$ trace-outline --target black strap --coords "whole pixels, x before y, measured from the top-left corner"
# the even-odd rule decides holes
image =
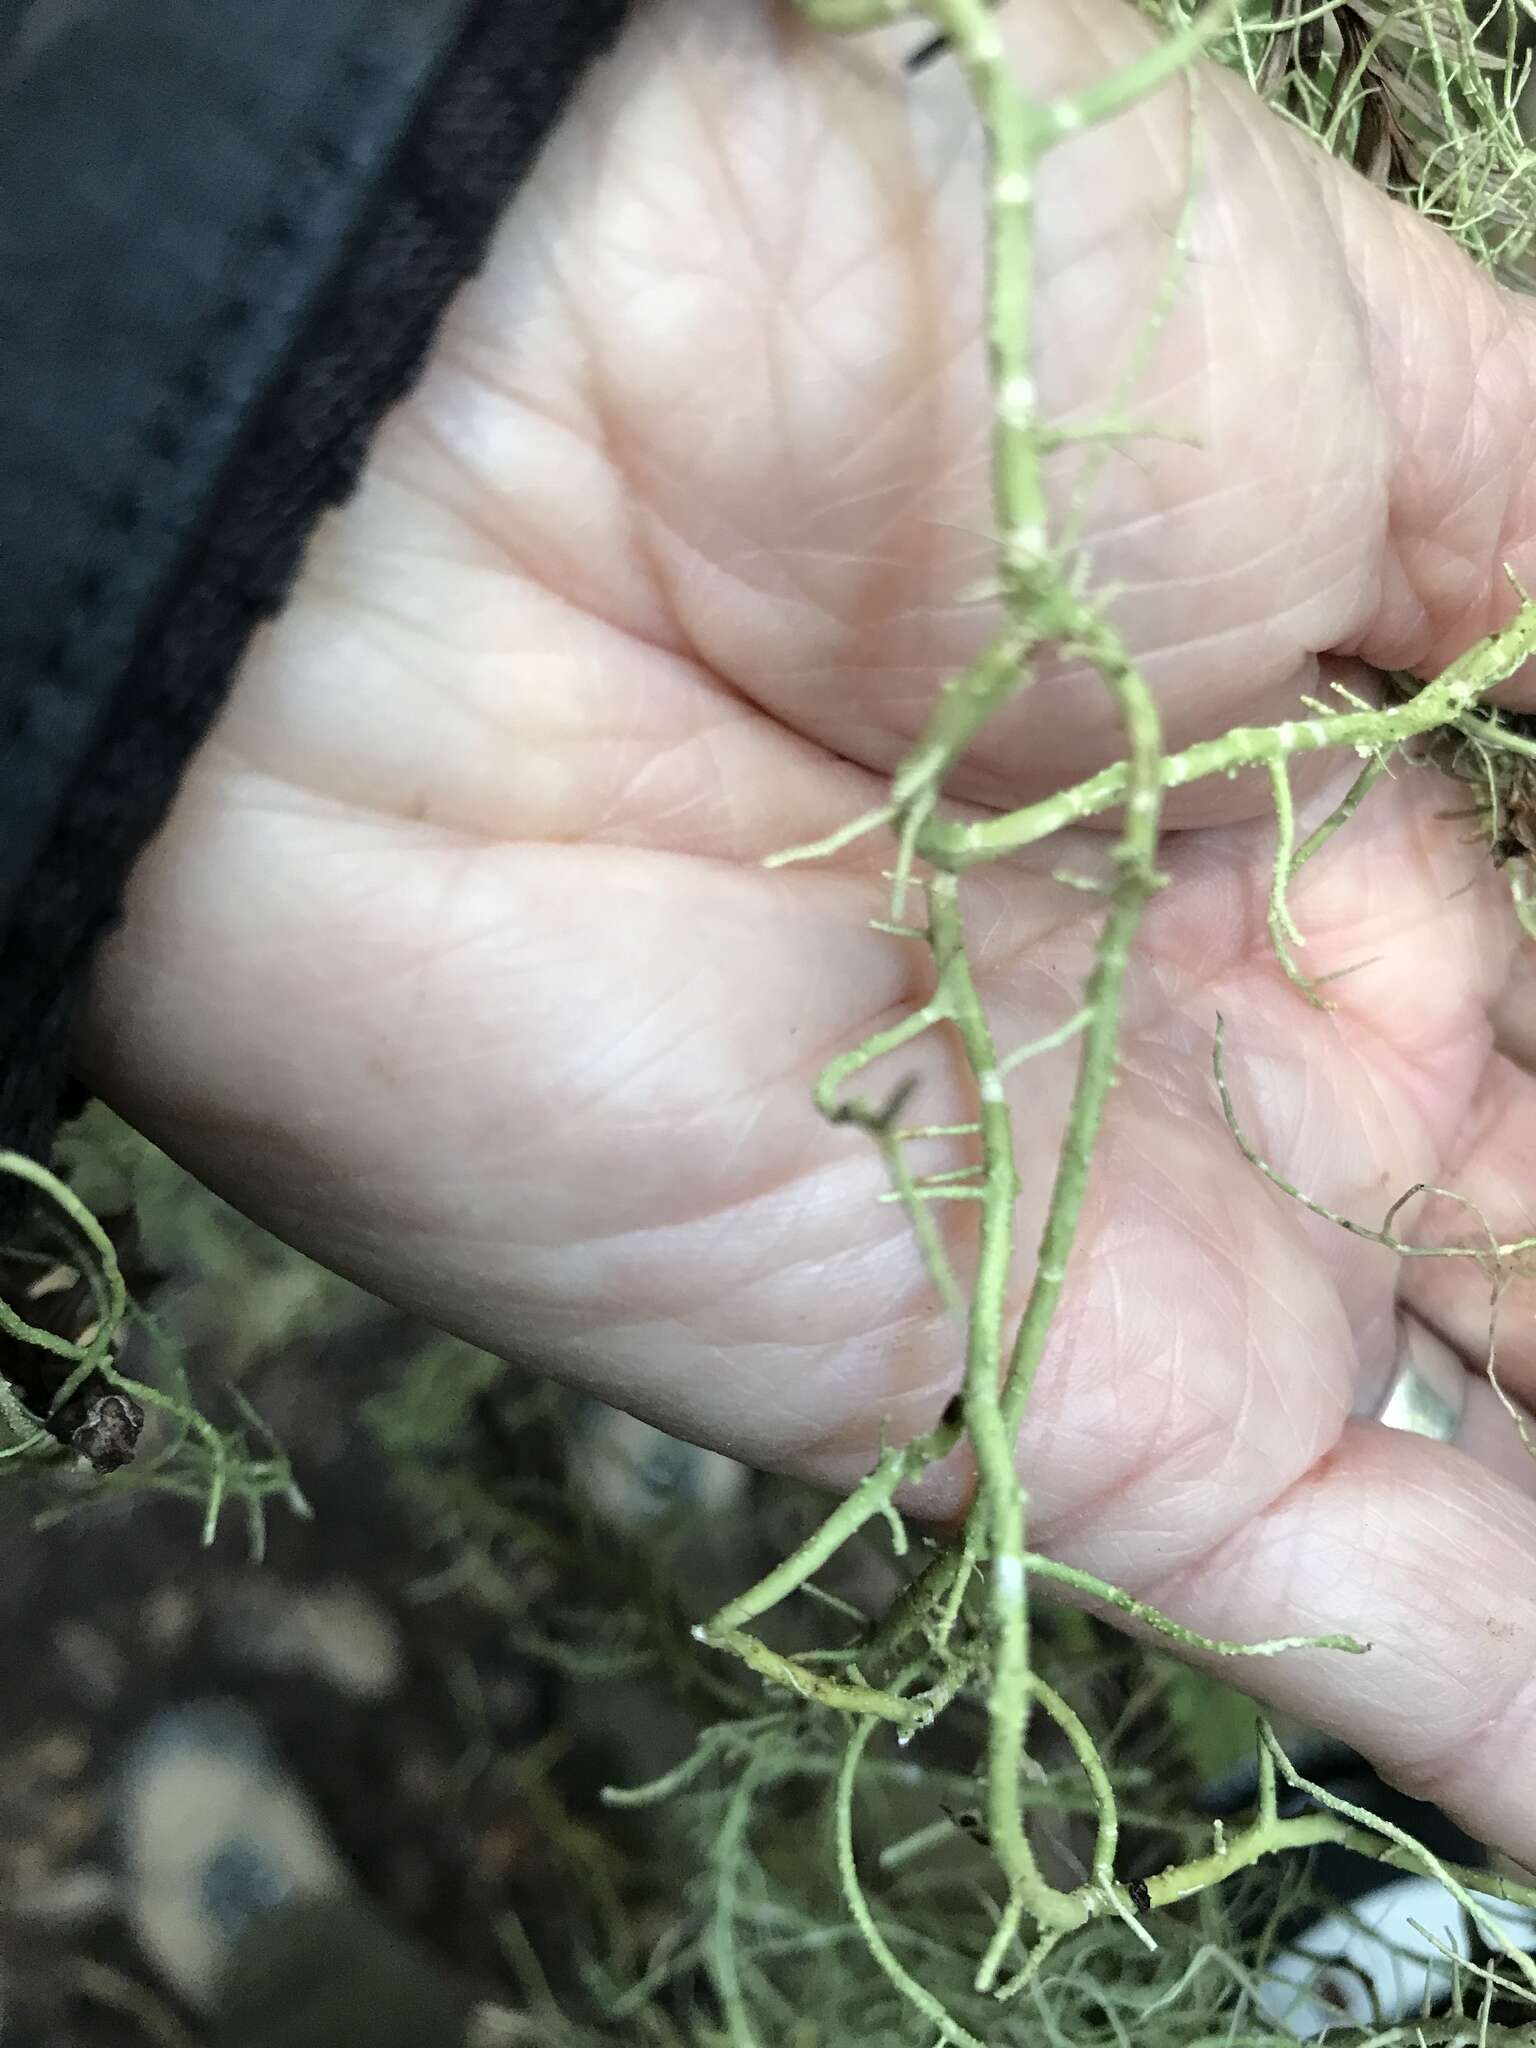
[[[316,516],[350,489],[377,418],[411,383],[449,294],[478,261],[498,215],[583,69],[617,31],[623,0],[0,0],[0,1141],[40,1154],[50,1137],[74,992],[94,946],[114,919],[125,872],[162,817],[187,757],[207,729],[252,627],[280,604]]]

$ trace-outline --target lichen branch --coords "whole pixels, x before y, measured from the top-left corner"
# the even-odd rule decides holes
[[[853,1723],[836,1785],[838,1867],[851,1915],[880,1970],[944,2041],[976,2038],[900,1962],[863,1893],[852,1850],[853,1787],[873,1731],[884,1723],[905,1740],[961,1698],[986,1706],[984,1832],[1003,1887],[992,1937],[976,1966],[975,1989],[1002,1997],[1024,1989],[1067,1935],[1111,1914],[1150,1940],[1143,1915],[1218,1885],[1272,1853],[1336,1841],[1397,1864],[1413,1854],[1406,1840],[1351,1809],[1281,1818],[1275,1784],[1290,1767],[1266,1736],[1253,1822],[1130,1891],[1113,1872],[1121,1810],[1113,1778],[1084,1720],[1035,1667],[1029,1581],[1048,1581],[1202,1657],[1363,1651],[1350,1634],[1241,1643],[1206,1638],[1119,1588],[1031,1551],[1018,1438],[1066,1284],[1116,1067],[1127,966],[1146,905],[1162,884],[1156,859],[1164,794],[1209,778],[1258,771],[1268,779],[1277,824],[1267,912],[1276,957],[1296,987],[1326,1009],[1293,955],[1305,942],[1289,903],[1295,876],[1350,822],[1399,754],[1413,758],[1451,733],[1458,748],[1494,752],[1508,727],[1482,700],[1536,651],[1536,607],[1517,583],[1514,617],[1429,682],[1389,677],[1378,704],[1336,685],[1341,706],[1306,699],[1307,716],[1233,730],[1166,754],[1153,694],[1108,617],[1109,592],[1092,589],[1078,537],[1084,490],[1054,525],[1045,457],[1072,444],[1089,448],[1078,479],[1092,478],[1094,457],[1130,432],[1133,371],[1172,297],[1194,201],[1196,150],[1164,286],[1126,380],[1098,420],[1067,426],[1043,418],[1035,379],[1036,187],[1045,154],[1185,71],[1194,53],[1226,34],[1256,80],[1268,63],[1250,60],[1251,8],[1143,3],[1173,31],[1122,72],[1055,101],[1034,97],[1010,67],[1003,34],[986,0],[931,0],[921,9],[966,77],[986,142],[993,516],[1003,622],[972,662],[946,681],[925,728],[892,777],[888,799],[842,829],[775,859],[832,858],[863,834],[890,828],[896,843],[887,931],[929,948],[934,991],[905,1016],[830,1063],[816,1084],[816,1105],[830,1121],[861,1128],[879,1147],[941,1303],[965,1315],[963,1375],[936,1425],[904,1446],[883,1448],[871,1472],[792,1556],[696,1631],[770,1683]],[[1107,813],[1118,814],[1109,882],[1061,875],[1104,898],[1082,1001],[1063,1024],[1002,1055],[968,949],[961,891],[965,873]],[[807,1585],[858,1531],[897,1511],[903,1488],[965,1444],[975,1465],[975,1493],[955,1547],[937,1554],[854,1644],[793,1654],[768,1647],[749,1627]],[[1082,661],[1111,696],[1123,757],[1096,774],[1003,816],[946,816],[943,794],[960,759],[999,710],[1021,698],[1044,657]],[[1008,1079],[1029,1060],[1071,1044],[1078,1061],[1040,1236],[1011,1339],[1008,1326],[1020,1264],[1015,1223],[1020,1184]],[[1031,1707],[1039,1707],[1079,1763],[1097,1822],[1089,1881],[1067,1890],[1046,1880],[1025,1825]],[[973,1115],[942,1125],[904,1123],[910,1080],[873,1102],[848,1091],[864,1070],[934,1031],[957,1047],[975,1099]],[[1536,1242],[1418,1248],[1394,1232],[1405,1195],[1374,1230],[1305,1197],[1244,1135],[1231,1100],[1218,1021],[1213,1067],[1221,1109],[1245,1158],[1288,1197],[1399,1256],[1472,1256],[1495,1268]],[[1371,134],[1376,71],[1396,42],[1362,32],[1323,82],[1301,78],[1297,96],[1335,140]],[[1335,808],[1299,843],[1290,770],[1300,754],[1352,751],[1364,764]],[[899,12],[877,0],[800,0],[807,19],[842,31],[877,25]],[[937,1220],[959,1202],[975,1218],[974,1257],[962,1287]],[[975,1140],[964,1163],[915,1172],[905,1148],[936,1136]],[[908,921],[906,899],[922,883],[927,923]],[[1030,1944],[1015,1975],[996,1988],[1028,1925]],[[1456,197],[1464,225],[1480,200],[1465,185]]]

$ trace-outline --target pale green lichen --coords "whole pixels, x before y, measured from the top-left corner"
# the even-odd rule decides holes
[[[1287,114],[1448,228],[1488,267],[1508,274],[1523,262],[1532,219],[1530,169],[1513,111],[1524,79],[1513,42],[1491,59],[1465,23],[1434,7],[1146,6],[1170,32],[1142,60],[1067,99],[1036,99],[1014,72],[986,0],[931,0],[919,10],[941,33],[968,83],[987,144],[994,513],[1004,624],[972,666],[945,685],[926,730],[893,776],[889,801],[842,833],[782,858],[820,858],[862,832],[891,828],[898,842],[889,922],[927,941],[935,990],[919,1010],[829,1065],[815,1094],[823,1114],[867,1128],[879,1143],[942,1300],[954,1304],[958,1285],[931,1220],[932,1201],[963,1198],[979,1207],[977,1260],[966,1303],[962,1394],[928,1434],[884,1452],[873,1471],[790,1557],[698,1631],[775,1686],[851,1723],[836,1786],[838,1865],[847,1905],[872,1960],[928,2028],[957,2043],[977,2037],[898,1956],[870,1911],[852,1850],[851,1811],[862,1758],[880,1722],[908,1737],[970,1700],[985,1706],[984,1823],[1000,1886],[995,1920],[973,1971],[975,1993],[1018,1997],[1075,1931],[1111,1917],[1140,1934],[1132,1898],[1113,1870],[1120,1824],[1113,1776],[1074,1709],[1036,1669],[1030,1620],[1031,1581],[1072,1576],[1029,1550],[1027,1477],[1016,1464],[1017,1434],[1061,1294],[1117,1054],[1121,990],[1143,909],[1156,888],[1159,811],[1165,789],[1257,767],[1269,773],[1277,820],[1269,921],[1278,963],[1310,1001],[1323,1002],[1293,958],[1305,939],[1288,906],[1291,879],[1354,816],[1396,751],[1477,720],[1478,746],[1496,755],[1504,728],[1481,712],[1483,698],[1536,650],[1536,608],[1522,591],[1514,619],[1425,686],[1406,685],[1380,708],[1353,699],[1268,728],[1241,728],[1167,756],[1152,695],[1069,551],[1052,537],[1042,464],[1052,431],[1040,415],[1034,374],[1034,192],[1041,159],[1087,125],[1110,120],[1182,72],[1196,123],[1191,61],[1204,46],[1238,67]],[[1080,1059],[1046,1218],[1017,1330],[1006,1327],[1019,1177],[1002,1061],[968,960],[957,892],[966,871],[1114,807],[1122,821],[1091,971],[1071,1027]],[[962,1541],[930,1562],[882,1622],[853,1636],[838,1663],[769,1646],[752,1632],[893,1502],[898,1489],[966,1441],[978,1478]],[[950,823],[939,812],[946,779],[989,718],[1026,689],[1041,649],[1069,652],[1096,671],[1119,713],[1125,754],[1111,769],[1005,817]],[[976,1159],[937,1184],[907,1171],[899,1122],[904,1090],[873,1103],[845,1093],[864,1069],[934,1029],[951,1033],[974,1084]],[[1358,1812],[1280,1819],[1271,1796],[1277,1750],[1266,1732],[1259,1751],[1268,1791],[1254,1820],[1211,1852],[1171,1863],[1147,1887],[1153,1906],[1187,1899],[1283,1849],[1333,1839],[1394,1862],[1407,1846]],[[1040,1702],[1068,1742],[1093,1796],[1097,1842],[1081,1882],[1053,1882],[1043,1870],[1023,1799],[1032,1705]],[[1298,848],[1288,770],[1294,754],[1326,748],[1352,749],[1368,763],[1335,813]],[[1205,1642],[1115,1589],[1078,1583],[1076,1590],[1209,1654],[1246,1656],[1361,1648],[1348,1639],[1246,1645]],[[845,31],[888,18],[889,10],[799,0],[809,20]],[[1298,1194],[1243,1141],[1219,1062],[1217,1078],[1230,1123],[1254,1164]],[[908,926],[905,899],[919,883],[927,921]],[[1526,1246],[1472,1248],[1495,1266]],[[1536,1986],[1536,1967],[1509,1951],[1523,1982]],[[1373,1241],[1406,1250],[1387,1224]]]

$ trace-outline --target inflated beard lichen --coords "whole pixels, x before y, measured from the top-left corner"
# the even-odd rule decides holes
[[[1156,889],[1160,808],[1166,789],[1253,768],[1268,775],[1277,825],[1268,921],[1276,958],[1305,1001],[1328,1006],[1298,966],[1289,892],[1296,871],[1346,829],[1394,762],[1432,756],[1450,732],[1485,765],[1510,756],[1506,782],[1490,767],[1484,823],[1496,858],[1520,849],[1507,791],[1524,786],[1526,741],[1483,702],[1536,648],[1536,607],[1520,588],[1514,618],[1426,685],[1397,679],[1382,703],[1346,691],[1273,728],[1239,728],[1171,755],[1164,751],[1156,703],[1089,580],[1075,542],[1079,507],[1053,532],[1044,466],[1056,437],[1039,412],[1034,357],[1034,198],[1040,164],[1054,148],[1180,79],[1190,102],[1190,192],[1198,156],[1197,56],[1219,56],[1290,117],[1457,237],[1485,266],[1507,279],[1523,276],[1532,221],[1530,165],[1516,117],[1524,81],[1512,12],[1502,48],[1447,7],[1146,6],[1168,32],[1126,70],[1066,97],[1039,100],[1013,71],[985,0],[939,0],[911,11],[873,0],[799,0],[811,23],[848,34],[912,13],[930,23],[967,82],[987,145],[988,340],[994,408],[993,511],[1003,624],[969,670],[947,680],[926,730],[893,775],[887,802],[820,842],[777,858],[821,859],[873,831],[895,838],[892,896],[881,927],[927,944],[934,992],[906,1017],[830,1063],[815,1092],[823,1116],[868,1130],[910,1219],[939,1297],[964,1313],[963,1392],[924,1436],[892,1448],[795,1553],[700,1626],[699,1637],[844,1731],[833,1799],[836,1862],[847,1910],[872,1960],[932,2036],[970,2044],[980,2037],[890,1939],[868,1899],[854,1846],[855,1806],[883,1728],[903,1742],[972,1704],[983,1709],[981,1831],[994,1869],[995,1905],[969,1979],[974,1995],[1006,2003],[1030,1991],[1067,1941],[1106,1921],[1149,1943],[1144,1915],[1226,1883],[1272,1854],[1329,1840],[1432,1871],[1454,1891],[1516,1983],[1536,1993],[1536,1967],[1472,1894],[1481,1879],[1448,1871],[1406,1839],[1313,1790],[1314,1812],[1285,1819],[1276,1801],[1276,1775],[1298,1782],[1283,1747],[1259,1724],[1260,1801],[1252,1819],[1203,1853],[1184,1853],[1132,1888],[1120,1867],[1121,1794],[1089,1726],[1038,1664],[1030,1590],[1056,1584],[1210,1657],[1361,1652],[1349,1636],[1243,1644],[1204,1640],[1129,1595],[1030,1549],[1027,1487],[1014,1446],[1062,1291],[1117,1055],[1122,989],[1144,908]],[[1049,1043],[1077,1041],[1078,1073],[1022,1316],[1010,1330],[1007,1298],[1020,1180],[1004,1072],[1046,1047],[1000,1053],[969,962],[958,896],[967,871],[1109,809],[1122,820],[1092,964],[1073,1018]],[[939,814],[947,775],[990,718],[1026,688],[1041,649],[1068,652],[1096,672],[1117,710],[1125,751],[1117,765],[1010,815],[958,823]],[[902,1488],[965,1443],[977,1482],[961,1536],[924,1560],[888,1612],[850,1630],[842,1648],[785,1649],[762,1629],[874,1521],[894,1517]],[[902,1125],[910,1088],[899,1076],[874,1097],[852,1092],[864,1072],[936,1029],[951,1033],[971,1074],[975,1121],[946,1129],[973,1142],[972,1164],[927,1181],[910,1167],[906,1148],[925,1132]],[[1083,1873],[1065,1882],[1044,1868],[1026,1797],[1035,1732],[1043,1727],[1074,1759],[1096,1820]],[[1336,811],[1298,845],[1290,778],[1296,755],[1350,749],[1364,764]],[[980,1223],[973,1280],[962,1289],[932,1218],[934,1202],[974,1202]],[[1528,1249],[1486,1236],[1445,1252],[1482,1261],[1497,1295],[1509,1260]],[[1391,1233],[1408,1191],[1376,1231],[1307,1202],[1317,1213],[1408,1256],[1435,1255]],[[1213,1050],[1223,1109],[1250,1162],[1297,1199],[1308,1199],[1247,1145],[1231,1103],[1217,1040]],[[1149,335],[1177,289],[1184,237],[1181,222]],[[1100,424],[1104,444],[1135,437],[1118,402]],[[750,1804],[762,1757],[747,1748],[735,1797]],[[737,1997],[729,2031],[734,2044],[757,2039]]]

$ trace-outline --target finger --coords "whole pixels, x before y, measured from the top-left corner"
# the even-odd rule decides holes
[[[1460,1142],[1448,1155],[1440,1176],[1442,1185],[1462,1200],[1425,1197],[1406,1210],[1398,1227],[1403,1237],[1419,1247],[1458,1247],[1467,1254],[1494,1243],[1511,1244],[1536,1237],[1536,1187],[1530,1164],[1536,1157],[1536,1080],[1503,1054],[1492,1057],[1469,1106]],[[1440,1333],[1464,1359],[1484,1365],[1492,1332],[1500,1381],[1528,1400],[1536,1401],[1536,1255],[1523,1255],[1498,1263],[1469,1256],[1409,1259],[1403,1262],[1399,1291],[1401,1301]]]
[[[1477,1463],[1528,1495],[1536,1495],[1536,1421],[1500,1384],[1490,1382],[1482,1358],[1468,1359],[1409,1310],[1398,1317],[1396,1353],[1386,1373],[1366,1376],[1357,1413],[1390,1426],[1438,1437],[1450,1432],[1445,1439]]]
[[[1246,1640],[1291,1633],[1348,1633],[1371,1645],[1365,1656],[1306,1650],[1263,1661],[1222,1660],[1221,1676],[1363,1752],[1395,1783],[1442,1806],[1478,1837],[1528,1861],[1536,1851],[1536,1779],[1527,1768],[1536,1698],[1536,1500],[1479,1466],[1465,1451],[1365,1421],[1349,1424],[1332,1454],[1207,1557],[1168,1580],[1144,1573],[1136,1590],[1182,1622],[1214,1638]],[[1071,1560],[1097,1570],[1092,1550]]]

